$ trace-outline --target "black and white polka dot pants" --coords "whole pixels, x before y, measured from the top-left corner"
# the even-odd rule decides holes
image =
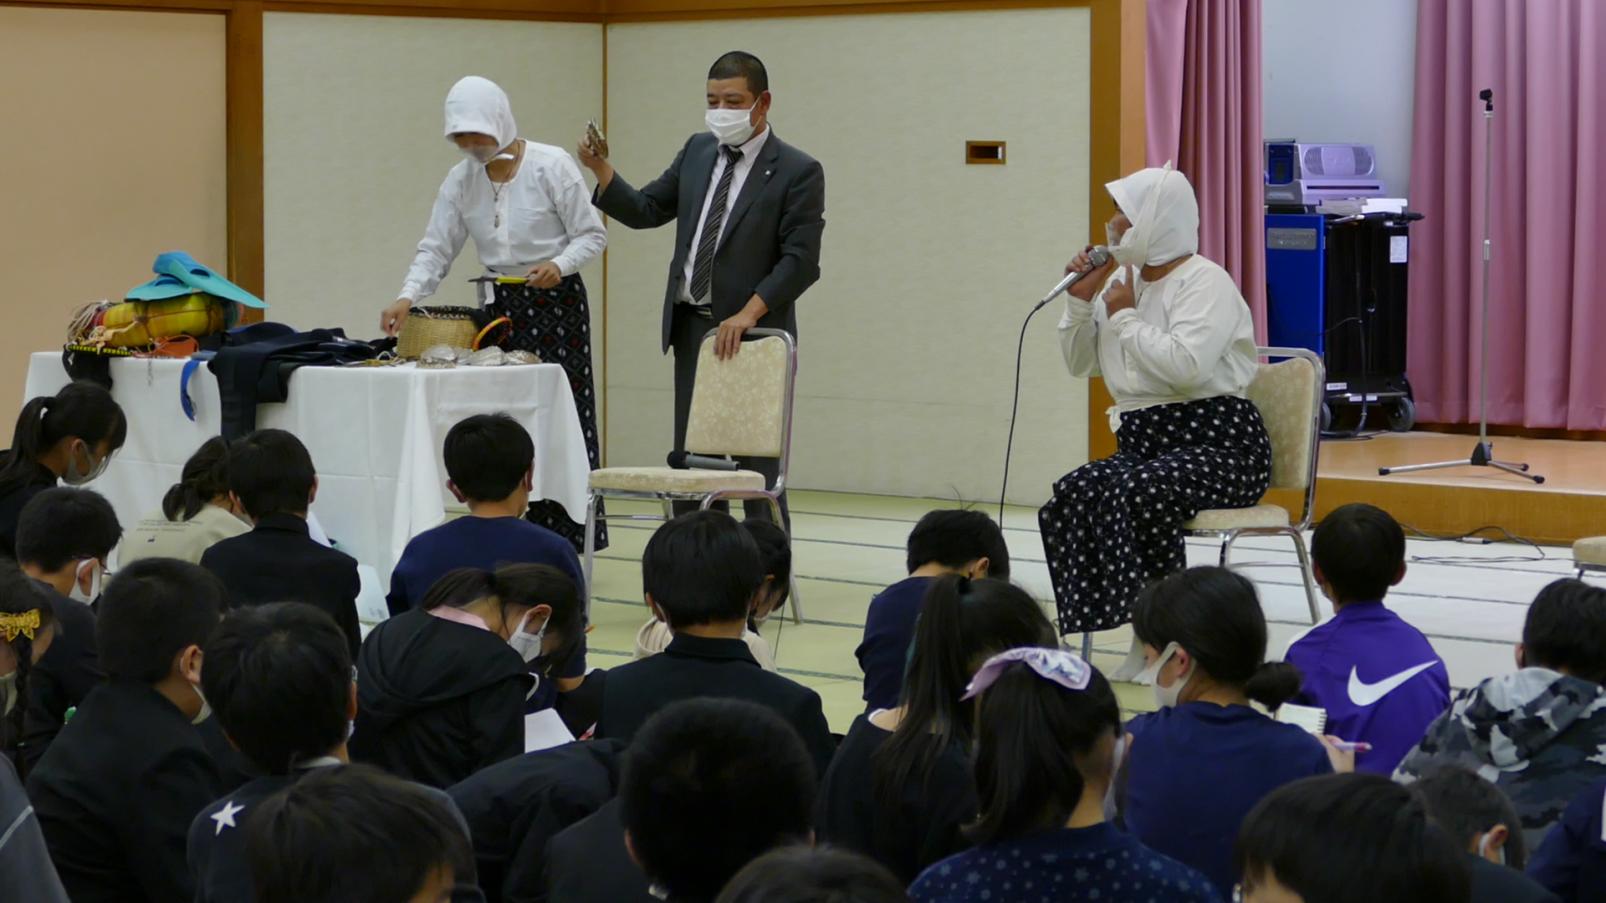
[[[1124,414],[1118,435],[1118,454],[1076,469],[1055,484],[1053,498],[1040,510],[1039,523],[1056,599],[1061,634],[1113,629],[1129,621],[1132,605],[1143,586],[1186,567],[1185,548],[1180,525],[1206,509],[1244,507],[1257,504],[1269,486],[1272,456],[1269,438],[1258,410],[1246,398],[1222,397],[1158,406]]]

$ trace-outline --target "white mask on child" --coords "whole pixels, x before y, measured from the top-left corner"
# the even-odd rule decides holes
[[[543,654],[542,648],[548,622],[543,622],[540,628],[533,634],[524,632],[523,628],[533,612],[533,609],[526,612],[509,636],[508,643],[521,657],[527,664],[533,662]]]
[[[191,683],[191,688],[200,700],[201,706],[197,714],[192,720],[192,724],[199,725],[212,715],[212,711],[210,706],[199,685]]]
[[[69,594],[70,598],[87,604],[92,602],[100,595],[103,576],[103,569],[98,560],[91,559],[81,561],[75,573],[74,582]],[[89,590],[82,589],[81,577],[86,565],[90,570]]]
[[[1490,833],[1484,833],[1480,838],[1478,845],[1477,854],[1478,858],[1488,860],[1487,855],[1491,837]],[[1498,863],[1503,866],[1507,864],[1506,853],[1504,845],[1497,850],[1498,859]]]
[[[1181,648],[1176,642],[1170,642],[1154,662],[1137,677],[1138,682],[1152,682],[1154,694],[1157,704],[1162,708],[1171,708],[1177,706],[1182,691],[1191,678],[1193,669],[1181,675],[1169,686],[1162,686],[1159,681],[1159,674],[1166,664]]]

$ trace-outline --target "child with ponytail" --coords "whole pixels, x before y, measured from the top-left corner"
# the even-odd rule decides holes
[[[967,846],[959,830],[976,812],[975,790],[970,778],[969,755],[974,717],[973,704],[961,700],[966,684],[988,656],[1006,649],[1031,646],[1055,647],[1058,636],[1037,602],[1023,590],[1003,580],[948,575],[934,580],[922,602],[902,686],[901,704],[891,709],[878,709],[856,719],[833,760],[821,787],[816,823],[819,840],[870,855],[907,883],[928,865]]]
[[[1144,651],[1159,710],[1133,719],[1127,726],[1130,738],[1118,797],[1125,827],[1141,842],[1207,874],[1223,899],[1229,898],[1235,880],[1232,843],[1245,816],[1264,796],[1282,785],[1309,776],[1353,769],[1354,752],[1344,753],[1296,725],[1280,723],[1251,707],[1251,700],[1271,712],[1299,692],[1299,673],[1290,665],[1266,662],[1267,627],[1253,584],[1232,571],[1214,566],[1185,570],[1148,587],[1138,598],[1133,615],[1133,630]]]
[[[90,382],[72,382],[53,396],[34,397],[23,406],[14,429],[12,447],[0,454],[0,553],[14,557],[16,528],[22,508],[35,494],[60,482],[77,487],[98,478],[126,439],[127,423],[123,412],[107,390]]]
[[[220,436],[205,441],[186,461],[178,482],[172,485],[163,497],[160,510],[142,519],[125,537],[119,551],[119,566],[126,566],[136,560],[155,557],[172,558],[198,564],[205,551],[216,543],[251,531],[252,526],[238,502],[231,497],[228,478],[229,441]]]
[[[977,673],[963,699],[978,698],[973,769],[980,813],[965,831],[976,847],[930,866],[909,888],[915,903],[975,903],[1006,900],[1015,903],[1055,903],[1090,900],[1212,903],[1219,899],[1203,875],[1142,845],[1138,840],[1106,823],[1102,804],[1110,783],[1120,725],[1118,704],[1107,679],[1080,658],[1061,649],[1017,648],[993,656]]]

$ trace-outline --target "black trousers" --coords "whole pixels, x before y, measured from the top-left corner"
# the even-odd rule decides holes
[[[671,349],[674,356],[675,393],[674,450],[684,450],[698,357],[704,337],[719,325],[716,319],[703,317],[689,305],[677,304],[674,309],[671,332]],[[768,488],[773,488],[779,473],[779,460],[774,458],[742,458],[737,461],[742,468],[764,474]],[[745,500],[744,509],[746,517],[773,520],[767,500]],[[780,503],[786,529],[790,532],[789,502],[783,492]],[[677,515],[696,510],[698,505],[692,502],[681,502],[674,505]],[[727,511],[729,506],[719,502],[716,507]]]

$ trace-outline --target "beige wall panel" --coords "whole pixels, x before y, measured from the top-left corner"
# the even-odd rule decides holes
[[[442,134],[443,104],[448,88],[463,75],[482,75],[508,91],[523,138],[573,149],[588,119],[602,116],[602,28],[597,24],[270,13],[264,21],[265,82],[266,288],[270,317],[303,328],[339,325],[358,338],[376,336],[379,310],[396,298],[443,177],[461,156]],[[474,304],[474,293],[466,280],[481,273],[472,239],[429,304]],[[600,380],[603,270],[599,261],[581,273],[589,288],[594,324],[593,346]]]
[[[150,265],[159,252],[181,248],[219,271],[227,271],[225,165],[225,23],[223,15],[0,7],[0,122],[6,123],[6,140],[0,142],[0,305],[6,324],[0,335],[0,437],[8,445],[23,387],[28,352],[61,346],[71,311],[85,301],[121,298],[128,289],[151,278]]]
[[[823,162],[827,186],[823,278],[800,300],[801,369],[792,484],[822,489],[996,500],[1005,444],[1016,341],[1022,318],[1082,242],[1088,200],[1089,14],[1086,8],[610,25],[608,51],[610,140],[617,168],[638,185],[661,173],[690,133],[702,127],[703,82],[709,63],[721,52],[738,47],[758,54],[770,69],[775,133]],[[610,464],[661,461],[671,441],[671,372],[659,349],[659,316],[674,227],[641,234],[613,226],[610,259]],[[1012,498],[1037,503],[1048,497],[1050,482],[1086,458],[1086,389],[1062,368],[1054,327],[1061,307],[1039,313],[1028,336]],[[965,166],[966,139],[1007,140],[1007,166]]]

